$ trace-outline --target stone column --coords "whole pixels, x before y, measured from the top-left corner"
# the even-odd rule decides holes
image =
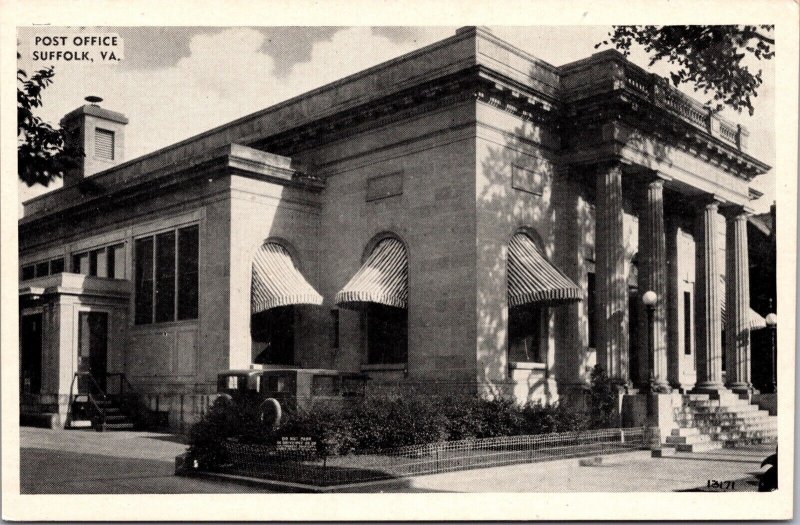
[[[718,264],[718,234],[717,219],[719,203],[715,200],[710,200],[703,205],[698,218],[698,234],[696,238],[702,243],[698,251],[698,279],[696,307],[696,319],[697,383],[694,389],[699,392],[714,393],[724,388],[721,378],[722,374],[721,336],[720,271]]]
[[[726,220],[726,316],[725,324],[726,342],[726,382],[728,387],[737,392],[748,392],[751,388],[750,338],[749,317],[750,303],[747,228],[747,214],[741,206],[724,208]]]
[[[611,380],[622,386],[628,385],[628,301],[627,282],[625,270],[625,245],[623,223],[622,172],[620,163],[610,163],[599,167],[596,182],[597,188],[595,241],[596,253],[597,305],[598,318],[597,335],[597,362],[605,369]]]
[[[649,386],[655,391],[668,392],[670,388],[667,379],[667,324],[666,320],[667,290],[667,268],[663,197],[663,179],[656,178],[646,182],[643,190],[643,202],[640,208],[639,233],[639,258],[642,271],[640,274],[639,297],[651,290],[655,292],[658,298],[652,312],[652,327],[649,322],[649,313],[645,310],[648,317],[647,330],[652,330],[652,334],[648,333],[644,334],[648,346],[652,339],[653,347],[647,347],[648,368],[652,362],[652,370],[648,370]]]

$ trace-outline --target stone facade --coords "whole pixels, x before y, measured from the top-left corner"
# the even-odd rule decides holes
[[[90,278],[68,294],[43,277],[21,282],[22,314],[41,312],[60,328],[47,328],[40,395],[27,397],[29,410],[55,410],[52,399],[69,396],[77,345],[65,304],[91,304],[92,282],[113,281],[122,288],[113,305],[114,334],[108,345],[110,371],[123,372],[154,410],[166,411],[173,427],[184,427],[208,407],[219,370],[248,367],[255,357],[250,328],[250,288],[253,254],[266,241],[279,242],[291,255],[301,273],[324,298],[323,305],[295,307],[295,365],[366,372],[376,385],[459,389],[527,401],[555,401],[582,389],[595,362],[601,364],[623,390],[646,386],[652,369],[659,386],[690,390],[696,383],[722,389],[720,302],[717,233],[718,203],[747,210],[750,180],[769,168],[746,153],[746,131],[717,117],[610,51],[557,69],[477,28],[464,28],[453,37],[156,152],[90,175],[91,185],[75,183],[26,203],[20,226],[20,266],[65,255],[64,279],[78,278],[70,257],[81,250],[114,244],[125,245],[127,275],[116,279]],[[334,297],[384,234],[396,235],[406,247],[408,262],[408,362],[368,364],[362,313],[334,305]],[[134,324],[134,243],[143,236],[194,224],[199,226],[198,319],[140,325]],[[508,359],[507,244],[521,230],[536,240],[548,260],[587,293],[582,301],[545,308],[538,334],[542,362],[515,362]],[[729,221],[735,256],[728,265],[732,292],[728,296],[729,324],[741,333],[747,256],[739,216]],[[658,293],[652,351],[640,297],[649,288]],[[745,339],[738,337],[734,351],[737,388],[747,387]],[[590,306],[595,306],[596,321],[589,322]]]

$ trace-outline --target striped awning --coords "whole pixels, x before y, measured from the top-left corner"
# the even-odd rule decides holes
[[[371,302],[401,308],[407,308],[408,290],[408,261],[405,248],[401,242],[395,239],[389,238],[378,243],[370,255],[361,267],[345,286],[336,294],[335,300],[338,305],[347,308],[356,308],[360,303]]]
[[[265,243],[255,254],[252,266],[251,313],[258,313],[275,307],[299,304],[307,304],[322,305],[323,297],[308,283],[294,263],[290,255],[285,248],[275,243]]]
[[[748,316],[749,326],[750,330],[753,331],[763,329],[767,327],[765,318],[759,314],[750,307]],[[726,303],[724,299],[721,302],[721,318],[723,327],[725,326],[726,320]]]
[[[580,288],[560,270],[549,262],[541,252],[530,237],[521,233],[513,236],[509,243],[508,258],[508,306],[516,306],[532,303],[560,303],[583,300],[583,294]]]

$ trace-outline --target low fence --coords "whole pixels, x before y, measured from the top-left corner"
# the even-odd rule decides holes
[[[645,428],[617,428],[591,431],[475,439],[418,445],[339,456],[319,457],[314,450],[284,450],[277,446],[254,445],[226,442],[223,447],[228,461],[216,471],[236,475],[321,486],[330,486],[478,468],[616,453],[647,448],[649,436]]]

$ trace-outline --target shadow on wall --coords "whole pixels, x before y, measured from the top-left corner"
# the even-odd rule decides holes
[[[520,389],[511,378],[507,356],[507,322],[508,318],[506,269],[508,241],[517,228],[528,227],[539,233],[547,258],[586,292],[589,287],[587,274],[595,272],[595,228],[596,168],[592,166],[569,167],[557,164],[557,156],[568,150],[589,149],[603,144],[603,123],[587,130],[584,126],[564,127],[559,139],[547,124],[526,121],[505,135],[502,146],[479,138],[479,161],[476,190],[477,252],[478,378],[488,395],[508,395]],[[584,301],[551,307],[551,328],[545,348],[550,347],[547,366],[549,379],[557,384],[559,398],[588,385],[590,371],[596,361],[595,349],[589,346],[588,299],[584,296]],[[666,144],[670,141],[647,124],[638,123],[623,115],[634,131],[614,132],[613,140],[625,142],[627,148],[645,153],[653,162],[670,164],[673,148]],[[625,172],[623,176],[623,200],[634,204],[620,203],[627,212],[637,215],[639,175]],[[626,309],[628,302],[628,274],[631,255],[638,251],[638,234],[630,230],[630,244],[625,251],[625,271],[616,277],[618,286],[624,287]],[[534,176],[534,184],[529,188],[519,190],[512,173],[518,168]],[[607,322],[627,326],[628,314],[624,309],[612,313]],[[526,387],[528,399],[542,384],[529,378]],[[628,368],[629,349],[625,348],[616,367]],[[620,119],[618,109],[608,119]],[[604,312],[603,305],[596,304],[596,313]],[[542,145],[553,143],[555,151]],[[630,229],[623,225],[626,238]]]

